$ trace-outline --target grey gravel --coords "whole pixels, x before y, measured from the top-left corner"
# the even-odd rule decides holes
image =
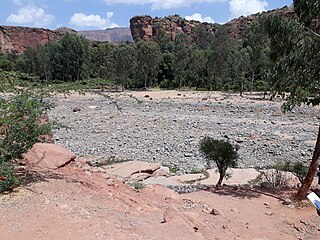
[[[268,101],[249,101],[242,103],[234,101],[235,96],[226,94],[223,97],[205,100],[191,101],[187,99],[144,99],[140,101],[128,96],[115,96],[111,99],[99,95],[63,98],[58,96],[52,100],[58,105],[50,113],[50,118],[67,127],[54,130],[54,136],[55,142],[69,149],[79,156],[87,156],[97,161],[108,158],[115,157],[125,160],[141,160],[151,162],[160,162],[163,166],[176,167],[179,173],[188,172],[205,168],[206,164],[198,149],[199,140],[206,135],[221,139],[227,139],[240,146],[239,155],[239,168],[252,167],[263,168],[271,166],[279,160],[298,161],[308,163],[311,159],[318,128],[319,108],[300,107],[289,113],[283,114],[280,110],[281,103]],[[81,111],[73,112],[75,108],[81,109]]]

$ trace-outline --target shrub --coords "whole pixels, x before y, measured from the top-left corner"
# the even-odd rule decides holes
[[[292,163],[289,161],[281,161],[276,163],[273,167],[273,169],[270,169],[264,172],[264,178],[266,182],[270,183],[273,187],[277,187],[288,186],[289,181],[292,179],[292,174],[298,178],[301,183],[303,182],[305,176],[306,176],[308,169],[303,163],[299,162]]]
[[[269,169],[264,172],[263,176],[264,182],[270,183],[269,184],[273,187],[281,187],[288,186],[288,183],[291,178],[291,176],[286,172],[279,169],[275,166],[275,169]]]
[[[0,177],[2,178],[0,182],[0,192],[11,190],[13,186],[17,184],[18,180],[14,174],[14,160],[22,158],[22,154],[26,153],[35,143],[40,141],[40,135],[50,134],[51,128],[49,124],[41,124],[39,119],[46,111],[53,106],[45,102],[38,96],[33,95],[29,93],[20,93],[8,99],[1,98],[0,101]]]
[[[223,180],[226,176],[226,172],[229,167],[236,167],[237,164],[238,154],[237,152],[239,148],[236,145],[235,147],[229,142],[225,140],[217,140],[210,137],[204,137],[200,142],[200,151],[205,157],[208,163],[209,166],[211,162],[215,162],[216,165],[218,169],[219,175],[219,180],[217,184],[217,187],[221,185]]]
[[[14,167],[12,163],[10,163],[0,162],[0,192],[8,191],[12,191],[13,187],[19,183],[19,180],[15,175]]]
[[[276,168],[283,171],[290,172],[296,176],[299,180],[302,183],[308,171],[308,167],[303,164],[304,163],[298,162],[292,163],[289,161],[285,161],[287,162],[279,162],[279,163],[275,165],[275,169]]]
[[[138,181],[135,181],[128,184],[131,186],[136,190],[140,190],[144,188],[146,186],[144,184]]]

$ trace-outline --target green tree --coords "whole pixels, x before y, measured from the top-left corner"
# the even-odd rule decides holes
[[[13,61],[10,61],[6,55],[0,53],[0,70],[7,71],[11,71],[13,69],[14,65]]]
[[[103,43],[95,42],[90,45],[88,52],[89,52],[85,63],[85,67],[87,72],[87,75],[92,78],[97,78],[108,79],[112,78],[112,77],[114,70],[113,57],[112,59],[114,46],[113,46],[109,43]]]
[[[161,55],[161,60],[159,64],[158,75],[158,82],[161,88],[176,88],[177,86],[176,81],[175,83],[174,67],[175,57],[173,53],[169,52],[166,52]]]
[[[0,101],[0,178],[1,176],[0,185],[0,192],[11,190],[14,185],[18,183],[18,180],[14,172],[14,161],[17,159],[21,159],[22,155],[28,151],[33,145],[35,143],[40,141],[39,135],[48,134],[51,129],[49,124],[40,124],[39,117],[52,107],[51,105],[43,101],[41,97],[25,92],[23,93],[19,93],[8,99],[1,98]]]
[[[265,22],[265,20],[266,19],[262,18],[255,22],[250,26],[250,28],[243,41],[243,47],[248,49],[250,64],[251,77],[250,88],[250,92],[252,92],[254,87],[254,83],[256,78],[256,74],[262,70],[261,68],[267,64],[266,62],[268,59],[263,57],[266,57],[264,56],[265,50],[269,45],[269,38],[267,33],[264,28]]]
[[[294,4],[294,8],[301,22],[303,22],[309,28],[312,22],[312,21],[316,20],[315,23],[320,17],[320,4],[319,0],[293,0]],[[315,30],[317,29],[312,29]]]
[[[155,42],[147,41],[140,41],[136,44],[137,58],[137,65],[139,69],[141,72],[144,84],[144,89],[146,90],[148,86],[152,86],[152,80],[154,76],[155,76],[157,72],[157,68],[160,61],[161,54],[159,46]]]
[[[82,77],[83,64],[85,61],[87,54],[87,42],[85,39],[74,34],[65,34],[60,41],[60,49],[61,47],[60,53],[62,58],[60,60],[62,64],[63,68],[63,80],[72,81],[80,80]]]
[[[136,64],[136,55],[134,47],[125,44],[121,44],[113,49],[113,58],[115,75],[122,87],[122,91],[123,91],[128,81],[130,75],[132,75],[134,68],[135,70]]]
[[[201,87],[205,85],[204,79],[205,81],[205,74],[207,59],[205,50],[200,49],[196,46],[198,45],[194,45],[190,47],[190,54],[188,66],[189,74],[188,73],[188,78],[190,81],[189,85],[191,86],[195,86],[196,88]]]
[[[208,23],[203,23],[196,25],[194,29],[194,38],[195,42],[199,48],[203,50],[208,49],[211,47],[215,39],[215,37],[213,33],[208,31],[206,27],[206,24]]]
[[[208,163],[215,162],[216,165],[218,169],[219,175],[219,179],[217,185],[217,186],[221,186],[223,180],[226,176],[226,172],[229,167],[234,167],[237,165],[238,153],[237,154],[238,148],[233,146],[232,144],[227,141],[223,140],[217,140],[210,137],[204,137],[200,142],[200,148],[199,146],[200,151],[205,157]]]
[[[221,88],[222,82],[226,74],[228,56],[229,56],[234,44],[235,44],[231,38],[229,33],[228,33],[226,28],[220,27],[216,33],[216,37],[212,43],[211,47],[208,51],[208,59],[207,63],[208,79],[209,83],[208,85],[209,89],[217,90]]]
[[[276,17],[270,19],[268,28],[271,39],[272,56],[274,61],[274,72],[273,77],[277,90],[285,88],[290,91],[290,96],[288,101],[284,106],[284,110],[290,110],[295,106],[304,102],[309,104],[316,105],[320,103],[319,89],[320,69],[319,65],[320,55],[319,51],[314,50],[320,48],[320,37],[316,29],[312,30],[308,28],[309,23],[315,18],[319,18],[320,14],[319,9],[319,1],[311,1],[297,0],[293,3],[302,24],[296,21],[283,20]],[[318,136],[313,155],[308,172],[296,196],[298,200],[302,200],[306,195],[310,187],[313,180],[319,164],[320,150],[320,126],[319,124]],[[280,79],[283,81],[276,81]]]
[[[174,54],[175,55],[174,62],[174,69],[175,79],[181,89],[184,85],[186,80],[187,74],[187,68],[189,60],[190,55],[190,51],[189,46],[191,45],[190,40],[190,38],[185,34],[178,34],[176,37],[175,41],[175,45]]]

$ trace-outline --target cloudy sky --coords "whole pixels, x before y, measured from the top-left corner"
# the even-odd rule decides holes
[[[146,1],[138,0],[1,0],[0,17],[0,25],[15,25],[22,26],[43,27],[53,29],[63,26],[70,27],[78,30],[83,29],[102,29],[123,26],[129,27],[129,20],[132,16],[149,14],[148,15],[161,17],[176,14],[186,18],[201,21],[223,23],[233,18],[241,16],[281,7],[292,4],[292,0],[144,0]]]

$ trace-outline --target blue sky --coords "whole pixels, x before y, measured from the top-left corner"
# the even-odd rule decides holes
[[[0,17],[0,25],[12,25],[36,27],[43,27],[53,29],[63,26],[72,28],[77,30],[86,29],[102,29],[123,26],[128,27],[130,18],[137,15],[148,15],[161,17],[176,14],[186,18],[201,21],[223,23],[233,18],[262,11],[281,7],[292,4],[292,0],[144,0],[146,1],[138,0],[1,0]]]

